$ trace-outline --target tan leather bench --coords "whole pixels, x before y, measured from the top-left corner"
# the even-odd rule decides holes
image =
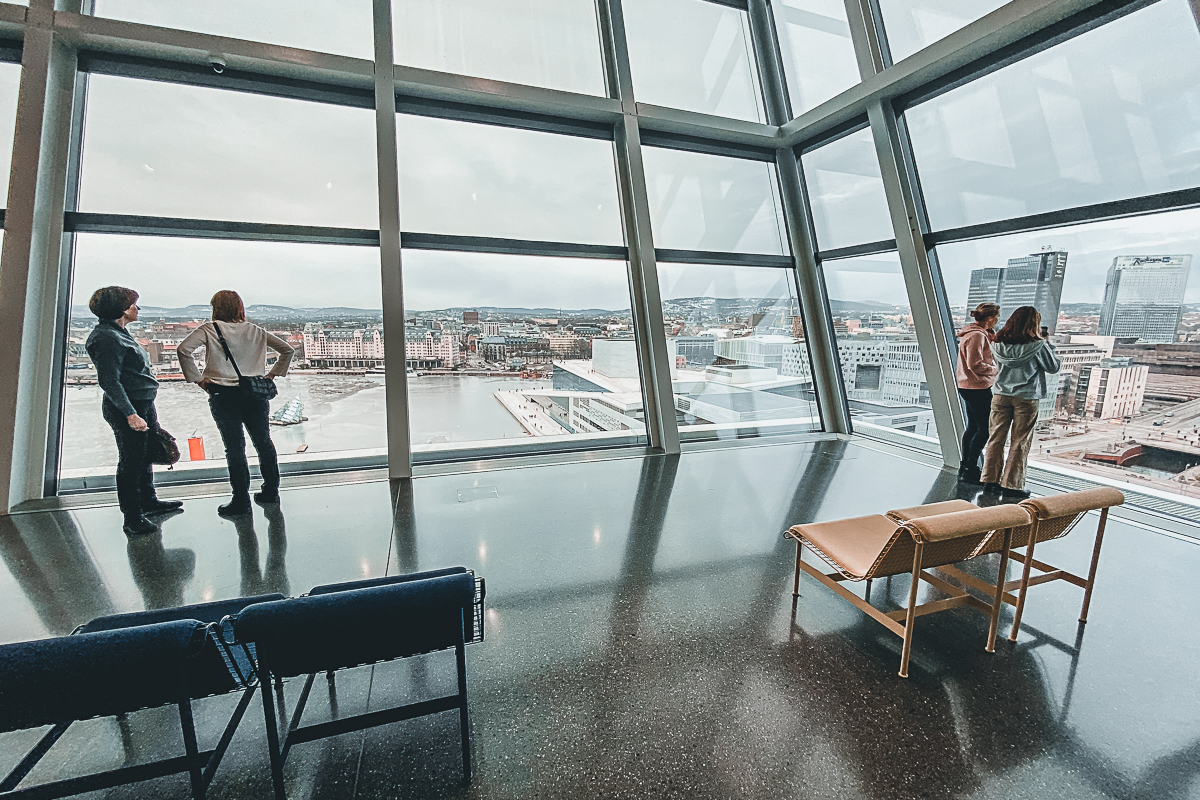
[[[786,535],[797,542],[794,596],[799,596],[800,571],[808,573],[903,639],[900,676],[907,677],[914,623],[918,616],[968,605],[989,614],[990,622],[986,650],[993,651],[1001,600],[995,599],[991,606],[926,570],[975,558],[982,553],[993,539],[1000,539],[1001,562],[998,583],[1004,581],[1008,545],[1013,529],[1028,526],[1032,522],[1029,510],[1013,504],[987,508],[947,506],[947,513],[917,515],[903,522],[881,515],[793,526]],[[865,581],[909,572],[913,575],[907,609],[889,612],[881,611],[839,584],[844,581]],[[950,596],[917,606],[918,587],[923,580]],[[805,545],[836,570],[827,574],[802,560]],[[1003,596],[998,584],[992,597]]]
[[[1019,505],[1027,510],[1032,518],[1031,524],[1013,530],[1008,556],[1024,565],[1022,579],[1004,582],[1001,593],[1002,600],[1016,608],[1009,639],[1016,641],[1029,587],[1058,580],[1062,580],[1085,589],[1079,622],[1086,622],[1091,600],[1109,509],[1124,503],[1124,495],[1112,487],[1100,487],[1087,490],[1024,500]],[[1100,513],[1089,572],[1086,578],[1033,558],[1035,545],[1066,536],[1092,510]],[[890,518],[902,522],[952,510],[963,510],[978,507],[962,499],[887,512]],[[950,565],[945,565],[938,569],[963,585],[976,589],[994,599],[999,589]],[[1001,542],[995,538],[985,544],[980,554],[1000,552]],[[1024,554],[1012,552],[1019,548],[1025,548]],[[1039,575],[1031,575],[1035,568]]]

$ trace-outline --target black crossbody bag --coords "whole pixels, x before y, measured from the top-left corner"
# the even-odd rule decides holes
[[[215,320],[213,324],[225,354],[238,376],[238,387],[248,396],[268,400],[272,399],[277,395],[278,389],[273,379],[263,376],[246,376],[242,375],[232,355],[225,339]]]

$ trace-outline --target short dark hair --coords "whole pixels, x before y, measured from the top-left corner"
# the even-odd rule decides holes
[[[220,321],[236,323],[245,321],[245,312],[243,302],[237,292],[232,290],[220,290],[209,300],[212,307],[212,316],[215,321]]]
[[[117,286],[108,286],[95,291],[89,302],[89,309],[101,320],[115,320],[123,316],[126,311],[137,302],[139,295],[136,291],[125,287]]]
[[[1031,306],[1023,306],[1016,309],[1009,318],[1003,328],[996,335],[996,342],[1014,344],[1024,344],[1041,340],[1041,316],[1037,309]]]

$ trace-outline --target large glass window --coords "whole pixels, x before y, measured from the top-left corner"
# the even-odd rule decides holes
[[[405,250],[403,259],[407,318],[404,332],[409,370],[410,421],[414,453],[449,451],[467,446],[526,445],[530,447],[572,440],[630,444],[645,439],[645,421],[638,355],[633,333],[627,264],[613,261]]]
[[[11,156],[15,131],[16,111],[21,73],[21,65],[5,63],[0,63],[0,189],[5,199],[0,204],[7,202],[8,188],[11,164]]]
[[[249,319],[289,341],[296,350],[289,376],[278,381],[279,394],[270,405],[279,418],[271,430],[282,463],[350,455],[386,455],[381,288],[378,250],[368,247],[77,234],[63,395],[64,415],[60,467],[61,479],[78,482],[95,475],[113,475],[118,458],[113,433],[101,416],[101,392],[84,345],[97,320],[88,309],[89,296],[101,286],[122,285],[139,291],[140,319],[127,329],[141,343],[160,382],[157,405],[161,425],[177,437],[183,458],[176,471],[224,467],[224,451],[203,390],[183,380],[176,351],[180,340],[211,316],[210,299],[217,290],[234,289],[243,297]],[[188,444],[199,439],[196,451]]]
[[[892,239],[894,235],[878,160],[870,129],[851,134],[803,155],[802,161],[819,247],[824,250]]]
[[[596,95],[606,94],[594,1],[586,0],[393,0],[393,26],[395,33],[395,60],[402,65]]]
[[[1200,185],[1200,33],[1187,0],[1164,0],[905,111],[932,227],[943,229]]]
[[[968,309],[982,302],[998,302],[1003,320],[1019,305],[1038,307],[1064,366],[1060,374],[1049,378],[1050,396],[1042,401],[1031,459],[1053,468],[1128,481],[1137,487],[1200,496],[1200,414],[1190,410],[1200,398],[1200,282],[1190,273],[1200,249],[1200,210],[1180,211],[944,245],[936,248],[956,325],[962,326]]]
[[[879,0],[892,60],[897,62],[956,31],[1004,5],[1009,0]]]
[[[373,60],[373,29],[371,0],[205,0],[201,2],[164,2],[160,0],[96,0],[94,14],[100,16],[170,28],[176,28],[238,39],[258,41]]]
[[[772,4],[781,51],[785,64],[786,78],[793,116],[798,116],[860,82],[860,75],[843,0],[783,0]]]
[[[399,121],[403,229],[411,231],[597,244],[623,244],[612,142],[608,141],[401,114]]]
[[[816,404],[812,375],[792,269],[786,269],[658,263],[664,319],[668,330],[668,354],[673,364],[672,381],[677,419],[683,439],[735,438],[772,433],[820,430],[821,424]]]
[[[769,163],[657,148],[644,148],[643,153],[655,244],[661,248],[702,250],[780,255],[788,253],[783,217],[774,165]]]
[[[843,378],[856,431],[876,435],[904,435],[907,441],[936,449],[937,434],[928,388],[898,254],[892,253],[823,262],[822,266],[828,291]]]
[[[704,0],[626,0],[623,4],[635,96],[641,102],[759,122],[766,122],[760,94],[747,12]]]
[[[238,92],[93,74],[89,78],[81,170],[79,211],[360,228],[378,228],[377,177],[373,111]]]

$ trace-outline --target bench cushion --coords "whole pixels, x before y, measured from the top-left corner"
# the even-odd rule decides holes
[[[204,646],[206,628],[196,621],[177,621],[110,631],[82,634],[0,646],[0,731],[11,731],[138,710],[181,700],[184,664]]]
[[[466,642],[464,624],[471,625],[475,583],[469,574],[462,573],[433,578],[254,605],[241,612],[233,622],[238,641],[254,643],[260,663],[277,676],[288,677],[367,664],[452,647]]]
[[[979,506],[961,499],[953,500],[894,510],[887,512],[887,517],[903,522],[918,518],[962,511],[967,511],[979,508]]]

